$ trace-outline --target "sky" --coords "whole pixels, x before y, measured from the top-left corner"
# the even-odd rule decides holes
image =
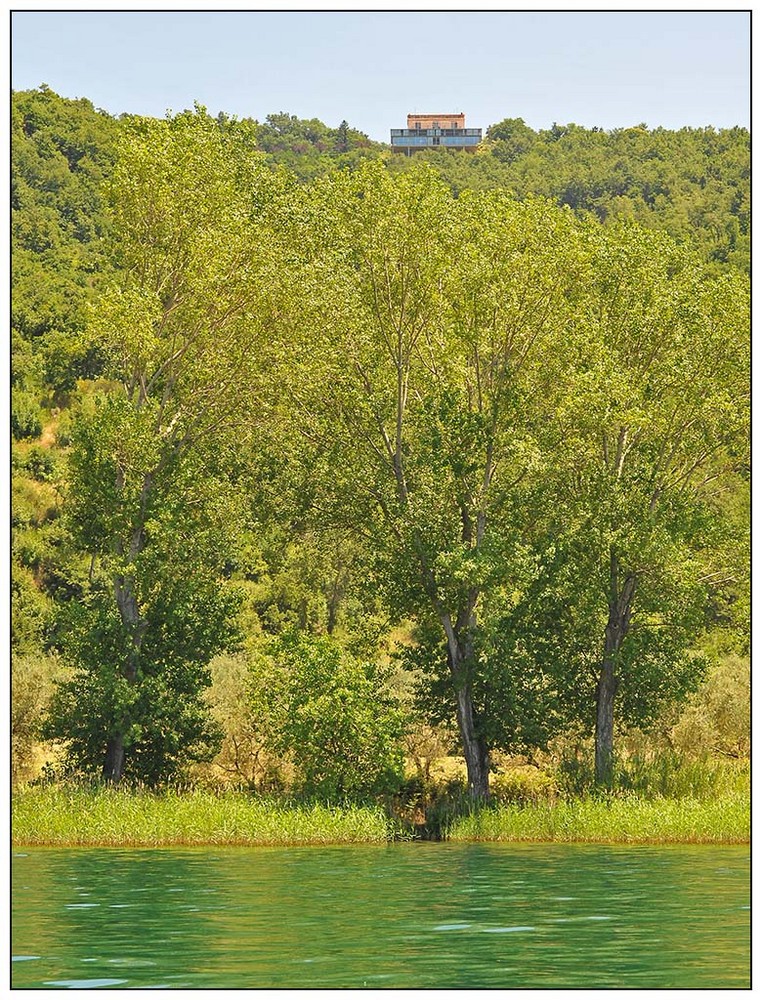
[[[535,129],[568,122],[608,129],[644,123],[650,127],[750,126],[750,28],[748,12],[451,12],[289,12],[27,11],[11,15],[12,86],[19,91],[45,83],[65,98],[85,97],[113,115],[124,112],[157,116],[191,107],[196,100],[214,114],[221,111],[262,121],[270,113],[287,112],[301,118],[317,118],[334,127],[344,119],[376,140],[389,142],[389,128],[405,127],[408,112],[465,112],[467,127],[486,127],[505,118],[522,118]]]

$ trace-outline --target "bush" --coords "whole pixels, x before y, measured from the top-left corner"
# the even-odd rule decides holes
[[[12,655],[11,664],[12,695],[11,702],[11,757],[12,783],[16,785],[35,776],[38,763],[36,759],[42,721],[52,697],[56,680],[63,676],[63,669],[59,661],[54,657],[41,654]]]
[[[34,653],[49,640],[54,618],[53,604],[49,597],[39,589],[30,570],[14,560],[12,564],[11,591],[11,645],[14,653]]]
[[[263,715],[261,702],[256,711],[251,662],[245,655],[221,654],[210,663],[211,684],[204,696],[212,717],[223,732],[222,747],[210,765],[199,765],[194,772],[194,776],[217,779],[222,776],[225,782],[269,792],[283,790],[286,784],[286,768],[283,762],[268,749],[268,721]],[[265,671],[259,670],[259,680],[266,684]]]
[[[383,793],[394,793],[403,781],[402,713],[386,691],[384,673],[375,664],[358,662],[329,637],[318,638],[291,633],[274,644],[273,655],[280,677],[268,690],[272,717],[278,719],[276,749],[291,756],[305,792],[327,798],[354,798]]]
[[[496,774],[491,778],[490,787],[492,795],[497,802],[514,803],[524,803],[554,800],[558,793],[558,787],[556,781],[549,775],[535,768],[524,768]]]
[[[407,756],[415,768],[417,777],[423,788],[428,788],[432,782],[432,767],[436,761],[446,756],[452,742],[451,734],[441,726],[433,726],[418,718],[410,718],[407,724],[404,736],[404,743]]]
[[[16,531],[13,540],[13,555],[20,565],[36,572],[49,554],[49,548],[44,531],[39,529],[29,528]]]
[[[14,391],[11,409],[11,428],[13,436],[18,440],[28,438],[35,438],[40,436],[42,432],[42,425],[39,405],[31,395]]]
[[[72,419],[70,410],[64,410],[60,415],[55,433],[57,445],[61,448],[68,447],[72,442]]]
[[[52,485],[40,483],[21,475],[13,475],[11,489],[12,526],[16,528],[33,526],[39,526],[46,521],[56,518],[59,513],[58,499]]]
[[[705,683],[695,694],[671,732],[671,739],[674,746],[685,754],[700,757],[710,753],[719,753],[730,757],[747,758],[750,752],[750,666],[748,658],[730,654],[724,657],[714,666]]]
[[[56,466],[55,458],[48,449],[35,445],[30,448],[26,456],[24,466],[29,475],[39,482],[47,482],[54,478]]]

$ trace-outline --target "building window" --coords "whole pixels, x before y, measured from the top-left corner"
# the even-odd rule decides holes
[[[440,144],[440,139],[438,136],[433,138],[433,145],[435,146],[439,146]]]
[[[416,121],[415,124],[415,128],[416,130],[420,130],[421,126],[421,122],[420,121]]]

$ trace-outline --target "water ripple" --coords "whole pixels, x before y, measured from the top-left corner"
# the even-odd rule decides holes
[[[415,845],[371,848],[215,849],[211,866],[209,849],[157,850],[33,849],[26,858],[13,857],[13,988],[19,989],[68,988],[308,989],[358,989],[363,985],[393,989],[714,989],[749,988],[749,909],[748,847],[643,848],[549,845]],[[86,890],[90,901],[70,899]]]
[[[125,984],[129,980],[119,979],[107,979],[75,979],[65,980],[45,981],[43,985],[75,989],[100,988]]]
[[[523,932],[534,931],[537,929],[533,926],[522,926],[486,928],[482,929],[482,933],[500,933]]]

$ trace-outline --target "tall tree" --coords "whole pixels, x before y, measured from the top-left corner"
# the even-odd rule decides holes
[[[748,307],[744,279],[730,275],[715,279],[669,239],[631,226],[608,230],[590,229],[595,244],[588,314],[590,337],[585,362],[576,372],[577,388],[557,415],[560,437],[555,451],[566,511],[564,531],[586,541],[577,547],[576,566],[586,566],[577,579],[598,590],[601,621],[605,622],[600,640],[595,701],[595,767],[598,782],[611,783],[616,700],[624,683],[637,688],[638,655],[647,674],[648,651],[635,633],[665,628],[674,640],[649,680],[655,701],[669,692],[669,676],[676,678],[675,695],[685,688],[673,669],[696,636],[696,605],[701,589],[723,577],[712,551],[723,532],[722,494],[737,467],[745,462],[748,421]]]
[[[189,615],[201,630],[217,621],[218,631],[197,644],[210,658],[228,638],[228,623],[210,610],[215,601],[214,560],[220,562],[219,546],[205,544],[204,520],[225,498],[213,485],[232,432],[240,441],[260,416],[266,371],[271,250],[262,217],[277,180],[251,152],[246,132],[242,143],[228,121],[223,130],[201,108],[161,121],[135,118],[126,128],[112,182],[114,253],[120,278],[101,295],[92,321],[109,355],[112,390],[83,427],[75,442],[70,490],[70,518],[78,540],[99,564],[100,573],[112,583],[112,608],[96,600],[104,615],[117,615],[100,628],[111,637],[105,650],[108,678],[101,671],[94,682],[128,691],[108,720],[93,720],[104,741],[103,776],[118,782],[124,771],[128,744],[137,742],[146,725],[137,726],[132,710],[148,677],[160,675],[166,684],[191,697],[198,688],[186,670],[181,680],[161,639],[164,617],[187,621]],[[208,601],[193,591],[193,569],[204,566]],[[200,529],[190,535],[179,528],[183,521]],[[182,736],[188,746],[193,733]]]
[[[314,188],[311,223],[298,236],[310,260],[301,277],[306,316],[323,331],[312,359],[310,385],[294,388],[294,399],[302,404],[302,429],[326,451],[334,495],[341,494],[340,508],[352,507],[357,524],[375,536],[380,576],[399,610],[427,610],[434,615],[446,643],[451,695],[473,797],[488,796],[489,745],[473,699],[473,680],[481,668],[477,651],[480,606],[485,590],[504,577],[521,536],[520,486],[538,461],[532,426],[551,415],[561,345],[573,307],[577,244],[572,216],[544,202],[517,203],[501,193],[454,200],[430,169],[392,177],[376,164],[331,178]]]

